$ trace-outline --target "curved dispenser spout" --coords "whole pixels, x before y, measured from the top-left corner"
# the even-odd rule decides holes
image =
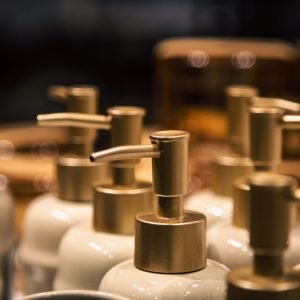
[[[265,98],[256,97],[251,100],[254,106],[249,108],[250,132],[250,159],[253,163],[256,171],[266,171],[275,172],[281,161],[282,155],[282,130],[292,128],[300,128],[300,104],[281,99]],[[240,178],[235,181],[233,192],[234,205],[233,214],[233,222],[237,227],[248,228],[249,226],[249,220],[250,200],[243,196],[249,189],[245,178]],[[289,114],[290,112],[299,114]]]
[[[205,236],[206,224],[205,216],[199,213],[183,210],[183,197],[187,192],[188,164],[188,143],[189,133],[182,131],[161,131],[153,133],[150,137],[152,145],[134,145],[118,147],[92,154],[91,161],[107,161],[130,160],[134,158],[151,157],[152,161],[153,187],[158,199],[158,211],[151,211],[141,212],[136,215],[135,236],[135,255],[134,259],[136,267],[150,272],[169,273],[182,273],[195,271],[206,267],[206,263]]]
[[[258,172],[247,178],[248,192],[243,195],[250,198],[250,245],[254,252],[253,264],[253,268],[234,270],[228,275],[228,300],[237,300],[241,299],[248,300],[253,299],[262,300],[266,299],[289,300],[293,300],[300,299],[300,274],[298,273],[284,270],[283,263],[283,253],[288,247],[288,243],[291,215],[291,203],[300,203],[299,192],[296,188],[298,184],[294,178],[269,172]]]
[[[48,94],[52,99],[56,101],[65,103],[67,107],[67,111],[77,113],[92,114],[96,114],[98,109],[99,101],[98,101],[100,92],[98,88],[94,86],[90,85],[75,85],[73,86],[53,86],[48,89]],[[73,127],[69,129],[70,131],[70,139],[72,148],[71,152],[85,157],[89,155],[93,149],[94,144],[96,137],[96,132],[94,129],[78,128]]]

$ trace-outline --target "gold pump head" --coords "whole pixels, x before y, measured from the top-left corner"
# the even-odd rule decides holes
[[[281,160],[282,155],[281,151],[282,145],[282,129],[300,128],[300,104],[281,99],[265,98],[256,97],[252,99],[253,106],[249,108],[250,132],[250,159],[252,162],[256,171],[275,171]],[[248,228],[249,220],[249,201],[244,195],[247,191],[248,188],[244,178],[240,178],[234,183],[233,192],[233,199],[234,203],[233,214],[233,224],[239,227]],[[288,114],[292,112],[293,114]]]
[[[291,203],[300,203],[299,193],[297,191],[297,183],[294,178],[269,172],[257,172],[250,176],[245,181],[249,191],[243,195],[249,197],[250,207],[250,245],[254,252],[253,267],[234,270],[228,275],[228,300],[251,299],[266,300],[264,299],[293,300],[300,299],[300,274],[295,272],[285,271],[283,267],[283,253],[288,248],[288,244],[291,216]]]
[[[212,163],[214,182],[212,187],[215,194],[223,196],[232,196],[232,182],[239,177],[251,173],[253,170],[253,164],[248,157],[249,155],[249,126],[248,111],[252,98],[258,95],[258,91],[253,87],[245,85],[233,85],[226,88],[225,92],[226,94],[228,125],[229,125],[228,136],[231,152],[230,154],[220,155],[216,156]]]
[[[134,231],[134,217],[138,211],[153,209],[153,197],[152,184],[135,180],[135,165],[140,161],[134,158],[130,160],[118,160],[111,162],[112,174],[112,184],[101,184],[94,187],[94,216],[93,220],[95,230],[119,234],[133,235]],[[145,112],[143,108],[128,106],[113,107],[108,109],[108,113],[111,119],[111,147],[118,147],[124,145],[131,145],[140,144],[143,126],[143,119]],[[97,157],[97,153],[93,155]]]
[[[251,99],[258,95],[258,90],[252,86],[242,85],[233,85],[228,87],[227,87],[225,91],[226,95],[227,113],[229,129],[228,131],[229,141],[232,151],[240,156],[247,157],[249,153],[249,128],[248,113],[248,109],[251,103]]]
[[[250,110],[250,158],[253,162],[257,170],[274,170],[281,161],[282,135],[282,129],[300,128],[299,124],[300,114],[300,104],[281,99],[256,97],[252,99],[253,104]],[[292,116],[288,114],[293,113]]]
[[[97,114],[99,99],[100,90],[95,86],[87,85],[74,85],[72,86],[54,86],[50,87],[48,91],[48,95],[53,99],[57,101],[65,103],[67,108],[67,112],[81,113],[90,114]],[[78,128],[74,128],[73,126],[70,130],[70,137],[72,148],[72,153],[84,156],[88,156],[93,150],[94,143],[96,138],[96,129]]]
[[[91,189],[91,185],[95,182],[108,180],[109,169],[107,164],[100,164],[96,165],[91,163],[88,158],[89,153],[92,151],[94,142],[96,137],[96,130],[100,123],[102,127],[109,126],[108,118],[103,118],[97,121],[97,127],[79,125],[79,127],[70,127],[72,149],[71,147],[71,153],[63,155],[58,158],[56,166],[57,170],[57,180],[58,184],[57,189],[58,196],[62,199],[72,201],[91,201],[93,195]],[[57,86],[51,87],[48,92],[51,97],[57,100],[65,102],[69,113],[61,113],[41,115],[37,117],[39,125],[46,126],[69,126],[69,115],[82,115],[85,120],[89,121],[89,114],[94,114],[97,112],[99,90],[93,86],[71,86],[71,87]]]
[[[183,208],[183,197],[187,192],[188,164],[188,143],[189,133],[182,131],[176,131],[169,130],[156,132],[150,135],[151,145],[135,145],[121,146],[99,152],[91,155],[91,161],[107,161],[139,159],[145,157],[152,157],[153,188],[158,200],[158,207],[157,211],[148,211],[140,212],[136,215],[135,230],[135,249],[134,262],[136,267],[145,271],[163,273],[183,273],[196,271],[206,267],[206,244],[205,240],[206,232],[206,219],[203,214],[191,211],[185,211]]]

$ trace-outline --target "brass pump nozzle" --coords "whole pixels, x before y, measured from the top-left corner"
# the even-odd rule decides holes
[[[249,158],[249,125],[248,110],[251,103],[251,99],[258,94],[258,90],[250,86],[242,85],[234,85],[226,88],[225,92],[226,96],[227,115],[228,123],[228,138],[231,152],[219,155],[216,156],[213,160],[212,166],[214,179],[212,188],[215,194],[225,197],[232,196],[232,182],[239,177],[251,173],[253,169],[253,165]]]
[[[252,100],[253,106],[249,108],[250,130],[250,158],[254,165],[254,169],[257,171],[275,171],[281,161],[282,155],[282,130],[292,128],[300,128],[300,104],[281,99],[255,97]],[[250,200],[245,196],[249,187],[245,181],[245,178],[240,178],[235,181],[233,189],[234,208],[233,211],[233,223],[237,226],[244,228],[248,228],[249,222]],[[299,114],[289,114],[290,112]]]

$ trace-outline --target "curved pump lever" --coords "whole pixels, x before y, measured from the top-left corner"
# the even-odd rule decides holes
[[[300,104],[290,101],[278,98],[258,97],[254,97],[252,98],[251,99],[251,105],[263,108],[279,108],[283,109],[287,112],[291,112],[300,113]]]
[[[300,127],[300,104],[286,100],[277,98],[257,97],[253,97],[251,100],[252,107],[267,108],[277,108],[282,109],[284,110],[284,114],[280,117],[279,121],[281,124],[283,129],[299,129]],[[290,115],[286,113],[296,113]]]
[[[37,116],[38,124],[44,126],[66,126],[83,128],[104,129],[110,129],[111,125],[111,116],[98,115],[94,114],[70,113],[56,113],[52,114],[45,114]]]
[[[151,144],[153,145],[135,145],[119,146],[115,147],[105,150],[93,153],[90,155],[90,159],[92,162],[96,162],[96,161],[100,162],[120,160],[135,159],[144,158],[149,157],[156,158],[160,156],[160,152],[155,145]]]
[[[281,119],[281,121],[283,129],[299,129],[300,127],[300,115],[283,115]]]

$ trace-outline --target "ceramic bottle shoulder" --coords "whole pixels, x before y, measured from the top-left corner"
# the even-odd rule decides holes
[[[249,232],[245,229],[236,226],[227,221],[219,223],[210,228],[207,233],[207,253],[208,257],[217,261],[225,265],[231,269],[248,266],[251,264],[253,253],[249,243]],[[300,254],[299,250],[300,246],[299,226],[298,226],[292,230],[290,234],[290,239],[289,246],[284,255],[284,260],[287,266],[293,266],[300,261]]]
[[[197,191],[193,193],[186,197],[185,204],[185,208],[190,210],[194,210],[205,214],[207,218],[207,224],[208,228],[220,221],[226,220],[231,218],[233,206],[231,197],[222,196],[215,194],[212,190],[208,189],[202,189],[204,190]]]
[[[54,284],[55,290],[78,289],[90,289],[94,290],[98,288],[99,283],[106,272],[115,265],[133,256],[134,248],[134,240],[133,236],[122,235],[97,232],[93,229],[90,223],[86,222],[72,227],[64,236],[60,245],[59,252],[59,258],[58,269]]]
[[[92,211],[92,207],[90,203],[82,203],[62,200],[57,198],[55,194],[45,194],[36,198],[35,198],[26,211],[24,219],[24,235],[26,236],[27,232],[34,230],[33,226],[38,227],[37,230],[40,231],[47,230],[47,226],[54,230],[53,226],[57,227],[67,228],[73,224],[85,219],[91,216]]]
[[[92,212],[92,207],[90,203],[79,203],[61,200],[53,194],[44,194],[34,199],[27,210],[24,218],[23,235],[20,245],[19,253],[22,260],[32,263],[43,264],[42,260],[52,265],[56,263],[58,247],[62,237],[69,228],[75,224],[84,220],[91,218]]]
[[[205,269],[195,272],[183,274],[162,274],[146,272],[138,269],[134,266],[133,260],[128,260],[113,268],[106,274],[101,283],[99,288],[101,291],[112,292],[131,298],[138,299],[197,299],[203,299],[218,300],[225,299],[226,293],[226,286],[225,279],[227,272],[227,268],[213,261],[209,260]],[[118,285],[114,284],[118,281]]]

